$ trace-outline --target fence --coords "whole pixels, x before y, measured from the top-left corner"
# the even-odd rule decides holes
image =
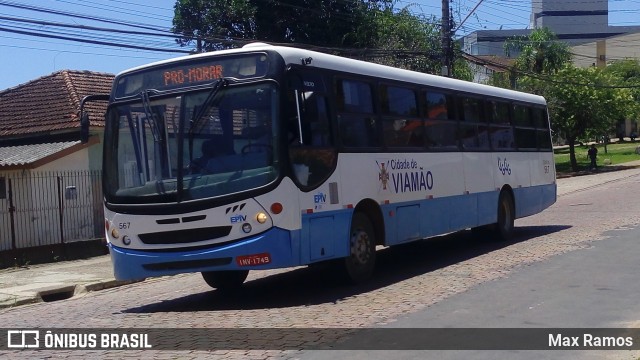
[[[0,175],[0,252],[4,251],[63,244],[104,238],[104,218],[102,204],[101,175],[99,171],[70,171],[68,172],[28,172],[4,175]]]

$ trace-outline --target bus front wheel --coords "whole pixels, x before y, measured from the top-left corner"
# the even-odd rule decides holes
[[[347,278],[351,283],[355,284],[363,282],[372,277],[375,266],[376,256],[376,241],[374,228],[369,218],[363,212],[356,212],[353,216],[350,231],[350,254],[344,260],[344,268],[346,272]]]
[[[206,283],[213,288],[220,289],[237,289],[243,284],[247,277],[249,272],[248,270],[237,270],[233,271],[218,271],[202,272],[202,276]]]

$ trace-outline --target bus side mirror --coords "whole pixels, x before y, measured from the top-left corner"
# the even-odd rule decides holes
[[[87,143],[89,139],[89,133],[90,121],[88,112],[83,112],[81,116],[80,123],[80,134],[81,142],[83,143]]]
[[[86,96],[81,100],[80,105],[79,111],[80,115],[80,138],[82,143],[87,143],[89,139],[89,133],[90,123],[89,112],[85,110],[85,105],[87,102],[100,101],[109,101],[109,95],[105,94],[99,94],[97,95],[90,95]]]

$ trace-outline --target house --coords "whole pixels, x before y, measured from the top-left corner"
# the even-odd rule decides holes
[[[515,59],[491,55],[471,55],[463,53],[463,57],[467,62],[473,75],[473,82],[485,84],[489,84],[494,74],[503,74],[504,79],[510,83],[513,80],[509,70],[515,66]]]
[[[79,106],[83,97],[92,94],[108,94],[115,75],[86,71],[63,70],[0,92],[0,267],[22,262],[49,261],[54,259],[39,259],[43,254],[49,257],[62,258],[71,256],[73,252],[79,251],[79,256],[90,255],[92,244],[104,237],[100,171],[102,154],[101,145],[106,105],[94,101],[87,106],[91,121],[89,142],[81,143],[80,136]]]

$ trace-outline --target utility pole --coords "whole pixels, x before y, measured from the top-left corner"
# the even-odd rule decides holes
[[[450,7],[449,0],[442,0],[442,23],[441,27],[442,43],[443,54],[442,59],[442,76],[452,77],[452,57],[453,53],[452,44],[451,23],[450,14]]]
[[[197,53],[202,53],[203,51],[202,40],[199,35],[197,39]]]

